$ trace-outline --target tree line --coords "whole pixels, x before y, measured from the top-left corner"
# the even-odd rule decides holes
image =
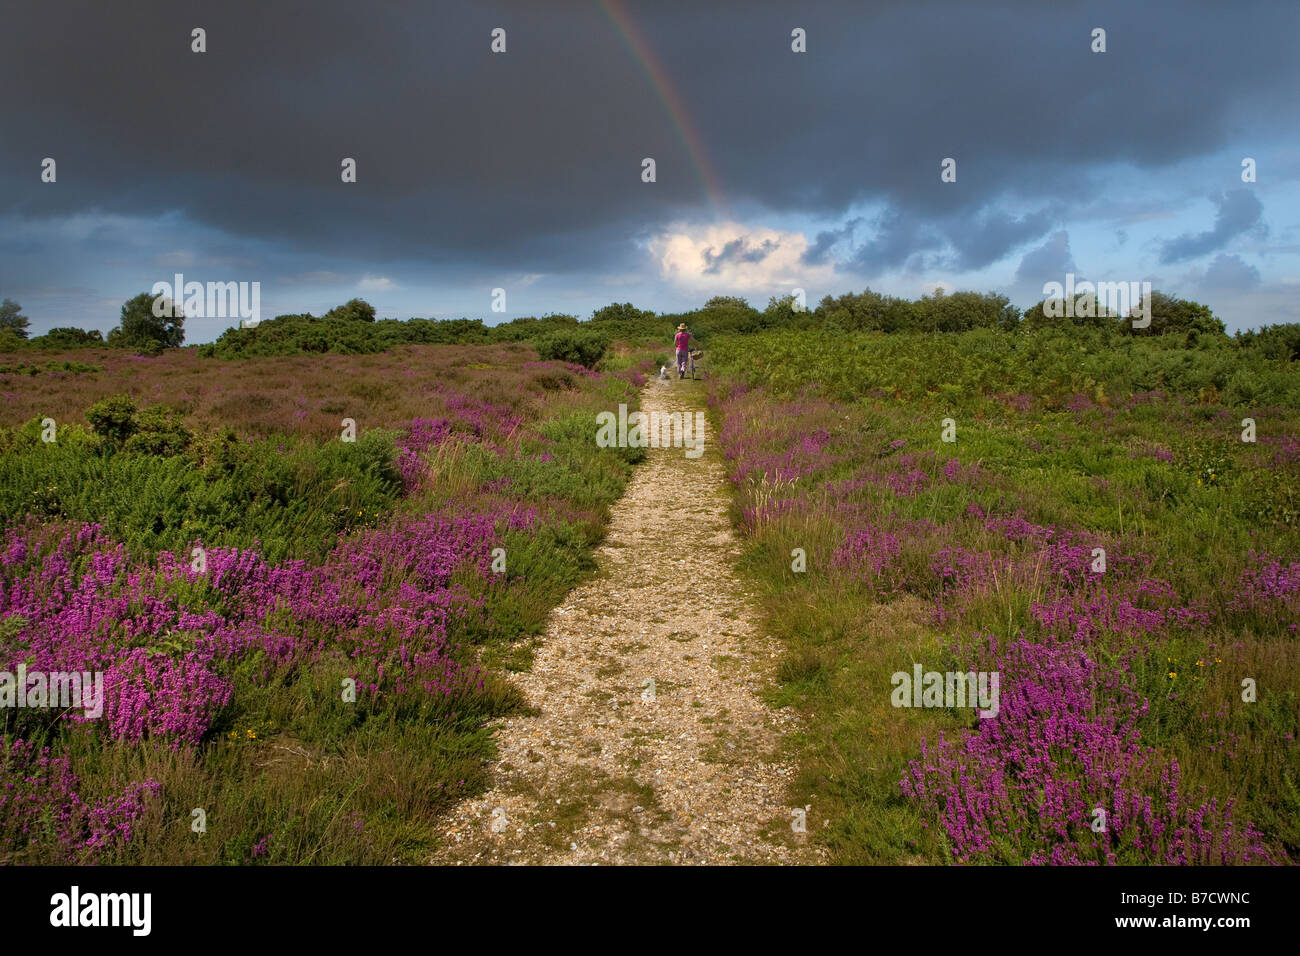
[[[250,328],[229,328],[215,342],[197,347],[201,355],[225,358],[328,352],[351,354],[379,352],[406,344],[488,344],[496,342],[529,342],[544,359],[559,359],[593,367],[613,341],[665,341],[677,324],[685,321],[702,346],[714,335],[749,333],[786,326],[823,334],[869,331],[946,333],[988,328],[1015,334],[1074,326],[1101,329],[1116,335],[1182,335],[1185,346],[1194,348],[1201,339],[1229,340],[1224,323],[1205,305],[1154,290],[1148,299],[1150,325],[1136,328],[1130,317],[1111,314],[1083,294],[1070,303],[1043,300],[1022,311],[1001,294],[937,289],[934,293],[911,300],[870,290],[825,297],[813,308],[804,307],[794,295],[772,296],[762,311],[740,296],[714,296],[694,311],[660,314],[618,302],[595,310],[588,320],[565,314],[518,318],[492,327],[477,319],[378,319],[373,305],[356,297],[318,317],[308,313],[277,316]],[[65,349],[83,346],[122,347],[147,355],[183,345],[185,315],[154,314],[152,293],[141,293],[123,303],[119,324],[104,337],[96,330],[62,327],[29,339],[29,320],[18,303],[6,298],[0,306],[0,352],[22,348]],[[1235,333],[1236,343],[1259,350],[1268,357],[1290,361],[1300,358],[1300,324],[1292,323]]]

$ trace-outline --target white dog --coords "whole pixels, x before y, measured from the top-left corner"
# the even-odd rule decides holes
[[[662,366],[658,377],[662,380],[667,380],[668,378],[667,369],[666,365]]]

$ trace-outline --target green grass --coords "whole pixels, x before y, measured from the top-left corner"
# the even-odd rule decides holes
[[[1300,547],[1295,508],[1300,462],[1272,457],[1300,432],[1300,377],[1291,366],[1217,348],[1186,349],[1172,342],[1124,339],[1110,349],[1051,333],[1027,337],[985,330],[956,335],[860,334],[834,338],[775,332],[733,337],[715,343],[714,434],[727,422],[744,443],[741,462],[767,452],[800,472],[797,480],[757,474],[736,486],[733,514],[744,541],[743,571],[764,597],[764,626],[785,645],[771,702],[798,706],[806,720],[788,746],[800,770],[790,802],[813,805],[809,817],[837,863],[947,863],[951,858],[939,820],[921,818],[898,785],[925,740],[973,726],[971,713],[891,707],[889,675],[919,660],[929,669],[966,668],[954,654],[977,634],[1042,633],[1029,608],[1042,597],[1042,584],[1008,584],[964,605],[947,621],[932,617],[937,588],[928,564],[942,546],[1011,554],[1016,548],[967,512],[973,506],[993,514],[1019,513],[1035,524],[1087,530],[1102,537],[1112,564],[1141,553],[1183,601],[1202,601],[1217,621],[1153,644],[1135,659],[1127,678],[1151,706],[1139,725],[1143,742],[1180,763],[1185,790],[1236,802],[1235,818],[1255,822],[1270,849],[1294,857],[1300,850],[1296,820],[1300,710],[1294,675],[1300,656],[1292,619],[1229,610],[1250,550],[1296,560]],[[900,583],[846,575],[833,567],[834,554],[864,515],[934,523],[936,532],[909,532],[893,565]],[[835,491],[834,483],[894,471],[893,460],[910,452],[929,483],[907,497],[872,481],[850,492]],[[979,472],[977,481],[945,481],[942,468],[950,458]],[[825,449],[782,457],[805,436],[826,432]],[[1262,688],[1256,704],[1241,702],[1240,679],[1249,674]],[[1260,443],[1240,440],[1244,417],[1256,419]],[[940,441],[944,418],[956,420],[957,442]],[[795,547],[807,552],[806,572],[790,568]],[[1166,390],[1164,398],[1129,397],[1152,387]],[[1019,862],[1019,849],[1001,850],[1003,862]],[[739,382],[753,390],[728,400]]]
[[[110,800],[134,781],[151,778],[163,786],[124,846],[98,856],[97,862],[143,864],[423,864],[438,846],[442,817],[454,803],[484,789],[496,750],[487,722],[525,708],[504,674],[530,665],[530,648],[553,606],[596,567],[591,553],[642,450],[595,448],[594,412],[637,400],[625,379],[568,376],[571,387],[544,391],[515,435],[489,435],[500,451],[465,435],[428,454],[428,481],[417,494],[404,494],[394,462],[395,428],[365,427],[354,444],[288,432],[255,438],[190,422],[193,438],[178,454],[153,454],[112,447],[80,425],[60,423],[55,443],[41,442],[39,421],[0,434],[0,513],[5,519],[98,521],[142,561],[200,538],[206,546],[256,546],[271,563],[293,557],[316,562],[339,538],[356,530],[445,508],[500,502],[537,510],[532,529],[506,533],[507,572],[498,580],[467,573],[459,583],[485,606],[449,631],[459,659],[486,668],[484,691],[430,698],[419,691],[388,695],[379,702],[344,703],[339,689],[353,662],[330,650],[317,661],[284,672],[251,655],[234,668],[234,695],[199,746],[169,747],[164,740],[127,744],[56,728],[35,731],[27,739],[68,753],[85,802]],[[37,840],[11,841],[0,842],[0,862],[52,862],[57,850]],[[202,585],[181,582],[194,608],[219,599]],[[391,384],[360,381],[350,387],[373,400]],[[152,635],[153,646],[183,648],[188,635]],[[206,812],[206,833],[190,829],[195,808]],[[0,621],[0,643],[10,638],[17,622]],[[540,367],[532,382],[552,374]]]

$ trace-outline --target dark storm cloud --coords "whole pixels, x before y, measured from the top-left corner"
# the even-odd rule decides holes
[[[903,265],[915,254],[940,248],[943,241],[924,224],[919,216],[906,214],[897,208],[890,208],[875,221],[876,232],[872,238],[856,247],[846,264],[852,271],[869,278]]]
[[[535,260],[555,269],[584,264],[613,224],[626,242],[628,224],[683,212],[700,191],[674,126],[612,26],[593,5],[573,3],[491,9],[472,4],[136,4],[129,14],[114,6],[56,3],[7,13],[1,65],[6,146],[0,170],[12,208],[34,214],[94,209],[148,217],[174,209],[234,234],[377,258],[417,255],[432,260]],[[59,184],[41,185],[33,173],[46,154],[59,161]],[[498,25],[508,29],[508,53],[490,53],[490,30]],[[190,28],[207,28],[208,53],[190,53]],[[640,182],[642,157],[657,158],[659,182]],[[358,184],[340,183],[342,158],[357,159]],[[584,242],[556,243],[556,231],[583,235]]]
[[[1199,285],[1203,291],[1224,291],[1239,292],[1248,290],[1260,285],[1261,277],[1258,269],[1245,262],[1237,255],[1220,254],[1210,263]]]
[[[956,252],[952,266],[957,272],[979,269],[999,260],[1012,250],[1044,235],[1058,218],[1059,214],[1050,209],[1043,209],[1018,218],[996,211],[990,211],[968,222],[957,224],[947,231],[948,239]]]
[[[1244,111],[1285,115],[1299,68],[1278,28],[1298,24],[1296,7],[1261,6],[1257,17],[1245,17],[1242,8],[1203,3],[1091,3],[1085,6],[1034,2],[946,4],[818,4],[766,13],[764,6],[742,20],[719,19],[702,31],[679,15],[674,21],[686,44],[693,40],[703,79],[691,86],[710,117],[709,138],[725,156],[726,181],[778,208],[836,211],[861,198],[890,201],[910,213],[934,214],[975,210],[1005,191],[1036,208],[1041,198],[1085,200],[1102,190],[1093,168],[1113,161],[1151,168],[1220,149],[1233,142],[1231,117]],[[797,24],[808,30],[808,54],[787,56],[789,28]],[[1108,53],[1090,53],[1089,31],[1100,24],[1108,30]],[[734,62],[718,50],[765,49],[772,53]],[[940,183],[941,159],[957,160],[957,183]]]
[[[9,7],[0,34],[0,212],[38,217],[88,211],[147,218],[178,211],[199,225],[313,256],[556,272],[622,268],[638,260],[638,243],[670,221],[712,219],[699,170],[663,101],[608,16],[595,2],[397,3],[137,2],[122,4],[46,0]],[[949,239],[959,265],[987,263],[1046,232],[1045,200],[1085,201],[1098,195],[1097,166],[1116,161],[1150,169],[1231,146],[1242,116],[1288,115],[1300,65],[1292,50],[1300,6],[1143,3],[1044,4],[1036,0],[970,3],[641,3],[628,1],[631,18],[676,91],[732,206],[837,218],[857,202],[891,209],[877,234],[852,254],[865,271],[897,266]],[[1089,30],[1100,23],[1108,29],[1108,54],[1089,53]],[[59,160],[58,184],[38,183],[39,163],[47,155]],[[207,28],[208,53],[191,54],[189,33],[196,24]],[[359,183],[339,183],[340,159],[357,159]],[[489,53],[490,30],[508,30],[508,53]],[[957,159],[958,182],[940,183],[940,160]],[[808,53],[790,52],[790,30],[807,29]],[[657,183],[642,183],[640,163],[648,155],[657,161]]]
[[[1160,262],[1168,264],[1198,257],[1222,248],[1232,239],[1259,226],[1262,215],[1262,204],[1250,190],[1237,189],[1209,197],[1219,207],[1213,228],[1198,234],[1185,235],[1163,243]]]
[[[851,239],[856,229],[863,221],[859,218],[855,218],[846,223],[842,228],[820,231],[801,257],[804,264],[809,265],[822,265],[828,263],[832,257],[832,253],[837,247]]]
[[[1066,273],[1076,272],[1077,268],[1070,249],[1068,231],[1062,230],[1055,233],[1042,245],[1025,254],[1017,270],[1016,277],[1017,283],[1026,286],[1036,286],[1050,281],[1063,282]]]
[[[760,262],[779,248],[779,243],[769,239],[765,240],[760,244],[751,244],[748,237],[743,236],[724,244],[720,252],[715,253],[711,247],[703,251],[702,256],[707,264],[703,271],[707,274],[718,274],[723,265],[731,264]]]

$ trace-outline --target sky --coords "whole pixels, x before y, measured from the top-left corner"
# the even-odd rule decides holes
[[[552,0],[545,2],[132,1],[131,5],[44,0],[7,9],[0,41],[0,293],[21,303],[35,335],[59,325],[109,330],[127,299],[164,281],[259,282],[261,316],[326,310],[359,295],[386,317],[481,318],[491,323],[527,315],[590,313],[614,301],[666,313],[696,308],[713,295],[741,295],[757,306],[800,289],[808,302],[867,288],[913,298],[937,288],[1001,292],[1022,308],[1040,300],[1048,281],[1137,281],[1210,306],[1231,330],[1300,320],[1300,56],[1300,5],[1293,2],[1020,2],[763,2]],[[185,341],[210,342],[239,317],[190,316]],[[356,182],[343,182],[344,159],[356,160]],[[194,52],[193,29],[203,28],[206,52]],[[493,30],[504,30],[504,52],[493,51]]]

